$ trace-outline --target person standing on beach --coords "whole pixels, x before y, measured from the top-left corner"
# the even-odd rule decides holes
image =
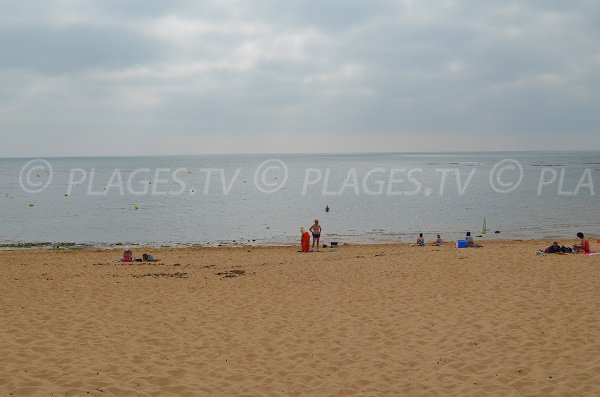
[[[318,251],[320,242],[321,228],[320,224],[319,226],[319,221],[320,220],[316,219],[313,224],[310,228],[311,234],[312,232],[313,241],[312,248],[315,249],[315,243],[316,245],[316,251]]]
[[[301,236],[301,248],[302,252],[309,252],[310,250],[310,237],[309,233],[305,231],[306,230],[302,227],[300,228]]]

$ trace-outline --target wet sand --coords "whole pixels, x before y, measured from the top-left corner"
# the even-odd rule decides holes
[[[152,253],[163,260],[152,264],[118,264],[119,251],[91,249],[72,251],[32,250],[0,252],[0,396],[132,396],[143,395],[166,396],[441,396],[536,396],[597,395],[600,388],[600,256],[568,255],[535,256],[535,251],[550,242],[494,242],[479,249],[457,249],[452,246],[419,248],[405,245],[346,245],[333,252],[302,254],[292,247],[136,249],[135,254]],[[600,250],[594,241],[591,249]]]

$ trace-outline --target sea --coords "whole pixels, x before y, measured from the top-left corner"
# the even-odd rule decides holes
[[[300,237],[300,227],[309,228],[317,218],[322,226],[322,243],[412,242],[422,232],[429,241],[439,234],[446,240],[458,240],[468,231],[481,240],[506,239],[542,239],[573,240],[579,230],[591,237],[600,235],[600,152],[470,152],[461,153],[274,154],[258,155],[216,155],[133,157],[0,158],[0,247],[42,244],[97,246],[141,244],[155,246],[296,244]]]

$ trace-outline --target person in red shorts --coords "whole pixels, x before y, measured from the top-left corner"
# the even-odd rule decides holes
[[[303,227],[300,229],[301,233],[301,246],[302,252],[310,252],[310,235]]]
[[[590,245],[589,240],[585,239],[584,234],[580,232],[576,234],[578,235],[577,236],[580,240],[581,244],[579,245],[574,245],[574,250],[579,253],[590,253]]]

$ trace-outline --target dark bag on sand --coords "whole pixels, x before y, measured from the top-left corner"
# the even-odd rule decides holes
[[[573,252],[572,248],[563,246],[560,249],[560,251],[563,253],[571,253]]]

